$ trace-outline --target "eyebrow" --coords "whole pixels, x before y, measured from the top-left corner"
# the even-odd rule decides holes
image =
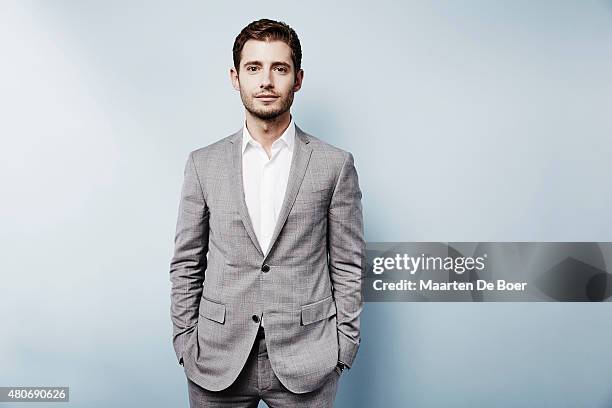
[[[263,63],[260,61],[248,61],[244,63],[243,62],[243,66],[252,65],[263,66]],[[281,61],[276,61],[271,64],[273,66],[285,66],[289,68],[291,67],[291,65],[285,62]]]

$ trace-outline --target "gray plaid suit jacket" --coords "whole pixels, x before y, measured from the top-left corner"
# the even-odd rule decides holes
[[[170,264],[171,296],[171,317],[173,325],[173,345],[178,359],[183,365],[187,377],[204,388],[213,391],[225,389],[235,381],[246,361],[257,334],[260,315],[264,315],[267,348],[272,368],[281,382],[293,393],[305,393],[322,386],[341,359],[349,368],[353,363],[360,343],[360,314],[362,310],[361,282],[365,256],[361,199],[362,195],[352,154],[335,147],[304,132],[296,125],[296,139],[286,193],[268,253],[263,253],[254,232],[244,198],[241,149],[242,129],[232,135],[190,153],[185,168],[176,229],[174,254]]]

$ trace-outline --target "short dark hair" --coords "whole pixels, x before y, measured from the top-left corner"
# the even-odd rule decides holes
[[[291,49],[291,55],[295,70],[295,76],[301,68],[301,64],[302,54],[300,42],[296,32],[290,26],[283,22],[267,19],[261,19],[252,22],[242,29],[240,33],[236,38],[233,47],[233,61],[235,69],[239,72],[239,67],[241,59],[241,53],[245,43],[251,39],[263,41],[284,41]]]

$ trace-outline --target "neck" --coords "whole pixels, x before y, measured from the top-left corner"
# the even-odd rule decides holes
[[[246,125],[250,135],[264,147],[271,147],[272,143],[279,138],[288,127],[291,121],[290,111],[288,111],[270,120],[264,120],[253,116],[250,112],[246,111]]]

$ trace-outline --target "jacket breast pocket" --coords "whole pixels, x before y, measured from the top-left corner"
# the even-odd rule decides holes
[[[301,191],[296,198],[294,206],[295,206],[301,209],[322,208],[327,208],[331,200],[332,191],[332,187],[326,187],[326,188],[314,190],[305,190]]]
[[[308,325],[336,315],[336,306],[332,296],[330,296],[324,299],[311,303],[301,306],[301,325]]]
[[[214,302],[206,298],[202,297],[200,302],[199,309],[199,315],[222,324],[225,322],[225,317],[226,309],[225,305],[220,303]]]

